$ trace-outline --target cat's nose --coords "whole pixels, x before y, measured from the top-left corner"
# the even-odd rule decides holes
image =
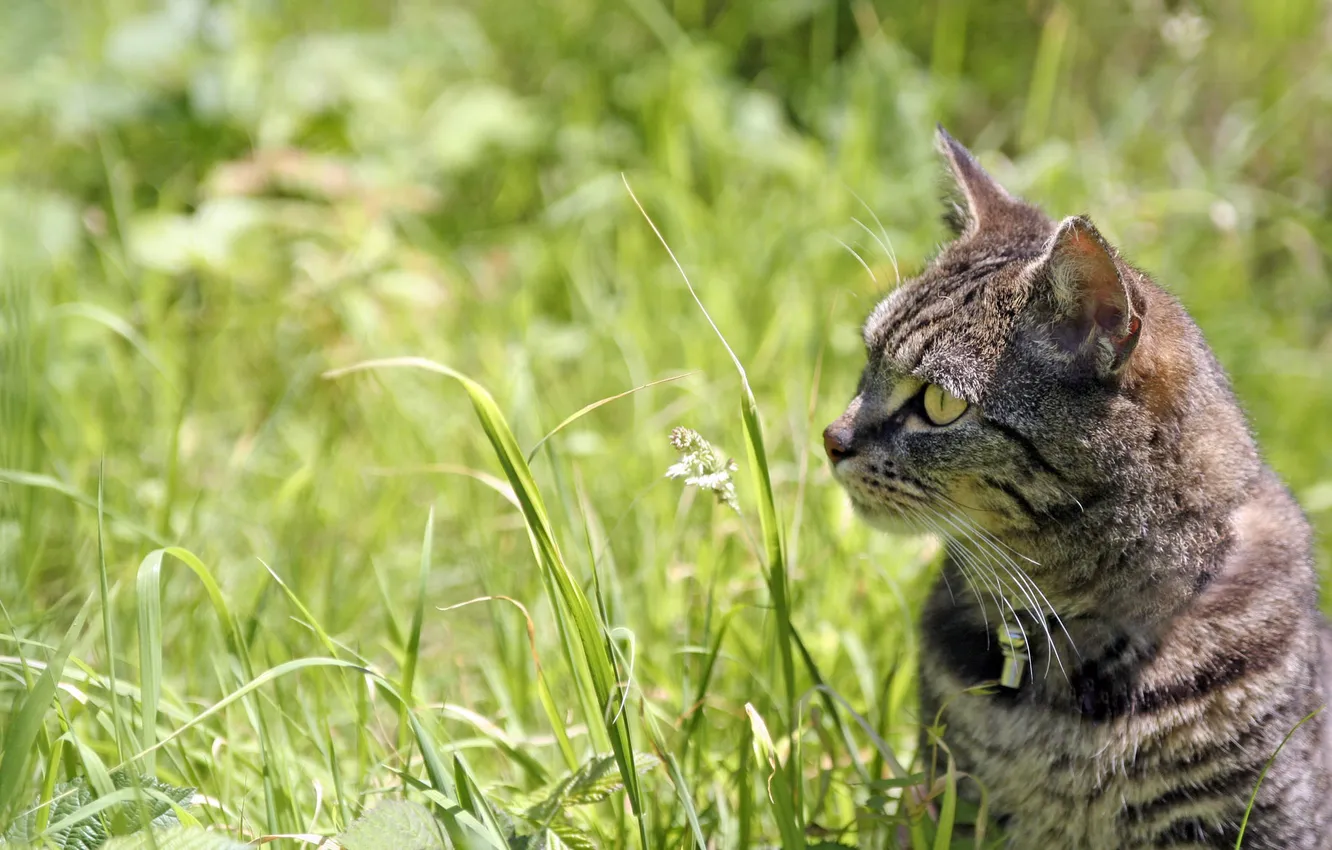
[[[823,433],[823,438],[825,451],[831,462],[835,464],[840,461],[853,456],[855,452],[852,446],[852,429],[838,421],[828,426]]]

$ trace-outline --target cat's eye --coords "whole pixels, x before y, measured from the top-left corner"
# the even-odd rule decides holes
[[[965,413],[968,407],[968,402],[951,394],[938,385],[931,384],[926,387],[923,396],[923,407],[927,418],[934,426],[944,426],[954,422]]]

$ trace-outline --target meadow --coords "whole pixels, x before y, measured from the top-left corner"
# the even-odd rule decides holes
[[[994,846],[999,832],[956,798],[960,777],[942,751],[916,753],[925,719],[915,713],[913,613],[934,573],[938,542],[873,533],[856,520],[828,472],[818,435],[852,395],[864,356],[858,326],[875,301],[944,241],[933,130],[940,121],[1012,189],[1059,215],[1083,212],[1188,306],[1228,370],[1266,454],[1319,528],[1324,571],[1332,553],[1332,10],[1319,0],[1227,0],[1218,3],[895,0],[360,0],[7,0],[0,17],[0,845],[73,848],[223,848],[266,837],[277,847],[946,847]],[[682,457],[707,487],[666,475]],[[927,780],[928,807],[901,792]]]

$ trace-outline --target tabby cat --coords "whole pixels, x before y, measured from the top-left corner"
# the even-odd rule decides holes
[[[1320,713],[1298,726],[1258,785],[1264,766],[1294,728],[1326,703],[1332,676],[1332,636],[1319,611],[1310,530],[1297,504],[1261,458],[1222,369],[1182,306],[1107,243],[1085,216],[1055,221],[998,185],[941,127],[937,139],[956,188],[948,217],[957,237],[917,276],[904,282],[877,305],[863,328],[868,358],[855,399],[823,435],[834,473],[862,517],[875,525],[936,533],[946,543],[943,570],[922,614],[922,721],[941,716],[944,741],[959,767],[984,787],[1013,847],[1055,850],[1167,847],[1234,848],[1252,791],[1259,788],[1244,834],[1244,848],[1332,848],[1332,731]]]

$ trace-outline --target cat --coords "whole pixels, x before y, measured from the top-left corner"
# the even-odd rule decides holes
[[[921,721],[943,723],[942,739],[957,766],[983,786],[1012,847],[1048,850],[1234,847],[1254,788],[1259,788],[1243,834],[1244,848],[1332,848],[1332,731],[1322,713],[1332,681],[1332,633],[1319,612],[1310,529],[1296,502],[1262,460],[1222,368],[1181,304],[1121,256],[1083,215],[1056,221],[1001,187],[941,126],[936,137],[954,188],[947,218],[956,237],[920,272],[879,301],[863,327],[868,360],[853,401],[823,435],[835,476],[864,520],[887,528],[935,533],[945,542],[943,570],[921,613]]]

